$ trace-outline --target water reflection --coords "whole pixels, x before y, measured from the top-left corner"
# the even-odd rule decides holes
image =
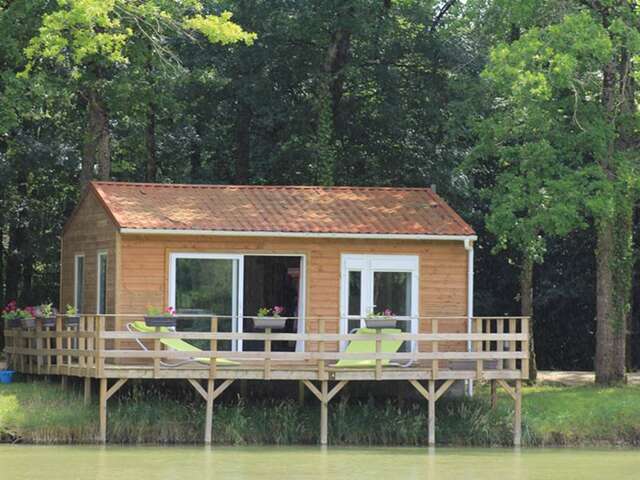
[[[171,480],[183,478],[241,480],[258,478],[262,480],[306,479],[357,480],[361,479],[408,480],[627,480],[640,478],[640,452],[629,450],[545,449],[540,450],[431,448],[427,449],[394,448],[296,447],[165,447],[70,447],[0,446],[0,479],[23,480],[131,480]]]

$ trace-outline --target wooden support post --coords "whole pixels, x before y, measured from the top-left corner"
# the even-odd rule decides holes
[[[491,392],[491,409],[495,409],[497,405],[497,389],[496,380],[491,380],[490,384]]]
[[[521,446],[522,432],[522,381],[518,379],[515,384],[514,428],[514,446],[519,447]]]
[[[327,445],[328,441],[328,381],[324,380],[321,383],[321,407],[320,430],[320,441],[321,445]]]
[[[248,392],[247,391],[248,385],[247,380],[243,379],[244,380],[240,380],[240,397],[246,400]]]
[[[85,375],[84,380],[84,405],[86,406],[90,404],[91,400],[91,378]]]
[[[435,358],[432,362],[432,379],[435,380],[437,379],[439,371],[439,361]],[[438,331],[438,319],[432,319],[432,333],[437,335]],[[439,348],[438,341],[432,341],[432,352],[437,353]]]
[[[103,444],[106,443],[107,421],[107,378],[100,378],[99,406],[100,427],[99,434],[99,442]]]
[[[323,358],[318,361],[318,377],[320,380],[324,380],[326,376],[325,371],[325,362]],[[325,333],[325,319],[321,317],[318,321],[318,333],[323,334]],[[318,353],[325,353],[325,342],[321,338],[318,345]]]
[[[271,328],[266,328],[265,330],[264,353],[265,351],[264,370],[264,380],[271,380],[271,337],[270,339],[271,332]]]
[[[298,384],[298,402],[300,406],[303,406],[305,401],[305,386],[303,382],[304,381],[299,381]]]
[[[66,390],[68,385],[68,376],[64,375],[61,375],[61,386],[63,390]]]
[[[207,391],[206,406],[205,425],[204,442],[206,445],[210,445],[212,440],[212,429],[213,413],[214,391],[214,380],[210,378],[207,381]]]
[[[436,401],[435,388],[435,380],[428,380],[428,394],[429,392],[428,401],[428,446],[434,446],[436,441],[435,436],[435,405]]]

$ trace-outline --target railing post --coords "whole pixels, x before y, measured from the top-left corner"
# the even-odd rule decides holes
[[[318,378],[321,380],[325,379],[325,362],[324,358],[320,358],[318,362]],[[318,318],[318,333],[322,335],[325,333],[325,318]],[[318,352],[321,354],[325,352],[325,345],[324,338],[320,338],[318,345]]]
[[[509,318],[509,331],[510,335],[514,335],[516,332],[516,318]],[[510,370],[516,370],[516,358],[511,358],[508,362]],[[509,352],[516,352],[516,341],[512,339],[509,343]]]
[[[95,317],[92,317],[90,322],[88,317],[87,320],[87,334],[90,335],[86,338],[87,350],[89,351],[89,355],[86,358],[86,363],[87,375],[92,375],[92,371],[95,365],[95,343],[94,339],[95,331]]]
[[[381,329],[376,329],[376,334],[375,349],[376,353],[375,368],[375,376],[376,380],[380,379],[382,375],[382,360],[383,359],[379,358],[382,351],[382,345],[380,336],[382,331]]]
[[[153,372],[154,378],[158,378],[160,371],[160,359],[161,343],[159,338],[154,338],[153,343],[154,356],[153,361]],[[157,335],[161,331],[159,326],[156,326],[154,330]]]
[[[481,381],[482,380],[484,364],[482,359],[476,359],[476,380]],[[483,319],[477,317],[476,322],[476,333],[483,334]],[[475,351],[480,354],[482,351],[483,342],[479,340],[475,342]]]
[[[439,371],[439,363],[438,359],[432,359],[432,379],[436,381]],[[438,334],[438,319],[434,318],[431,320],[432,334]],[[432,353],[438,353],[439,347],[438,341],[434,340],[432,343]]]
[[[104,374],[104,363],[105,361],[103,355],[105,348],[105,341],[101,334],[105,329],[105,324],[104,317],[96,316],[95,318],[97,323],[95,331],[96,357],[96,364],[97,374],[98,378],[102,378]]]
[[[56,370],[58,374],[62,374],[62,370],[63,358],[61,350],[63,345],[62,342],[63,320],[61,316],[56,319],[55,338],[55,343],[57,352],[56,359]]]
[[[210,332],[212,333],[212,337],[210,340],[210,351],[217,353],[217,338],[214,338],[218,331],[218,317],[211,317]],[[209,367],[209,378],[214,379],[217,374],[217,357],[213,356],[215,357],[210,358]]]
[[[36,355],[36,370],[38,374],[41,374],[41,369],[43,364],[42,349],[42,339],[41,335],[43,330],[42,324],[42,320],[36,319],[36,325],[34,330]]]
[[[497,321],[496,329],[498,334],[504,334],[504,319],[500,317]],[[497,340],[496,350],[500,353],[504,352],[504,340]],[[500,357],[497,361],[497,366],[495,367],[499,370],[502,370],[504,366],[504,359]]]
[[[522,352],[526,354],[525,358],[521,359],[521,366],[522,376],[525,380],[529,380],[529,360],[530,356],[529,325],[530,318],[526,317],[521,319],[521,333],[526,335],[526,339],[522,343]]]
[[[271,332],[271,328],[265,328],[264,353],[265,351],[264,370],[264,379],[268,381],[271,377],[271,337],[270,339]]]
[[[78,329],[78,364],[80,372],[86,372],[86,356],[85,358],[86,350],[86,346],[87,340],[84,334],[86,330],[87,317],[81,317],[79,322]]]
[[[70,370],[72,361],[72,357],[70,351],[73,345],[73,342],[70,333],[71,332],[73,331],[73,327],[67,327],[66,330],[69,334],[70,335],[66,337],[65,342],[65,348],[67,355],[65,356],[66,360],[66,373],[70,375]]]

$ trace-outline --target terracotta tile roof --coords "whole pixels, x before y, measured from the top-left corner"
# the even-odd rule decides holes
[[[164,229],[222,231],[352,234],[391,234],[474,235],[473,229],[466,223],[432,190],[425,188],[263,186],[193,185],[92,182],[92,187],[117,224],[124,229]]]

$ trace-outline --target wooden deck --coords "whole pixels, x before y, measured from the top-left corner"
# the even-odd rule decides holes
[[[69,376],[84,378],[86,403],[90,402],[92,378],[100,382],[100,443],[107,440],[107,402],[128,379],[186,379],[206,402],[205,443],[210,443],[214,400],[236,380],[299,381],[319,399],[321,412],[320,435],[322,445],[327,443],[328,405],[332,398],[351,381],[409,381],[428,402],[428,442],[435,445],[435,403],[455,381],[490,382],[494,399],[497,386],[502,386],[515,401],[514,430],[514,445],[521,444],[521,382],[528,377],[529,337],[528,317],[475,317],[471,319],[473,333],[444,333],[447,322],[460,321],[460,317],[419,318],[420,323],[430,325],[430,333],[374,334],[366,338],[375,341],[376,353],[348,353],[338,349],[339,342],[362,340],[362,335],[324,333],[325,319],[317,319],[318,331],[301,334],[279,333],[240,333],[218,332],[218,318],[210,317],[210,332],[175,332],[135,333],[110,329],[108,325],[121,324],[110,315],[82,316],[77,327],[64,327],[64,318],[59,316],[55,327],[44,328],[40,322],[32,329],[9,329],[5,331],[9,367],[21,373],[37,375],[59,375],[64,381]],[[205,341],[209,348],[196,353],[198,359],[211,359],[207,362],[194,359],[194,353],[163,349],[160,340],[166,338]],[[263,342],[263,351],[219,351],[219,342],[258,340]],[[382,353],[382,342],[390,340],[409,342],[416,346],[411,352]],[[298,352],[272,352],[273,342],[298,342],[305,348]],[[371,361],[371,367],[339,368],[335,363],[344,359]],[[117,315],[128,322],[142,319],[135,315]],[[228,359],[236,364],[222,365],[216,358]]]

